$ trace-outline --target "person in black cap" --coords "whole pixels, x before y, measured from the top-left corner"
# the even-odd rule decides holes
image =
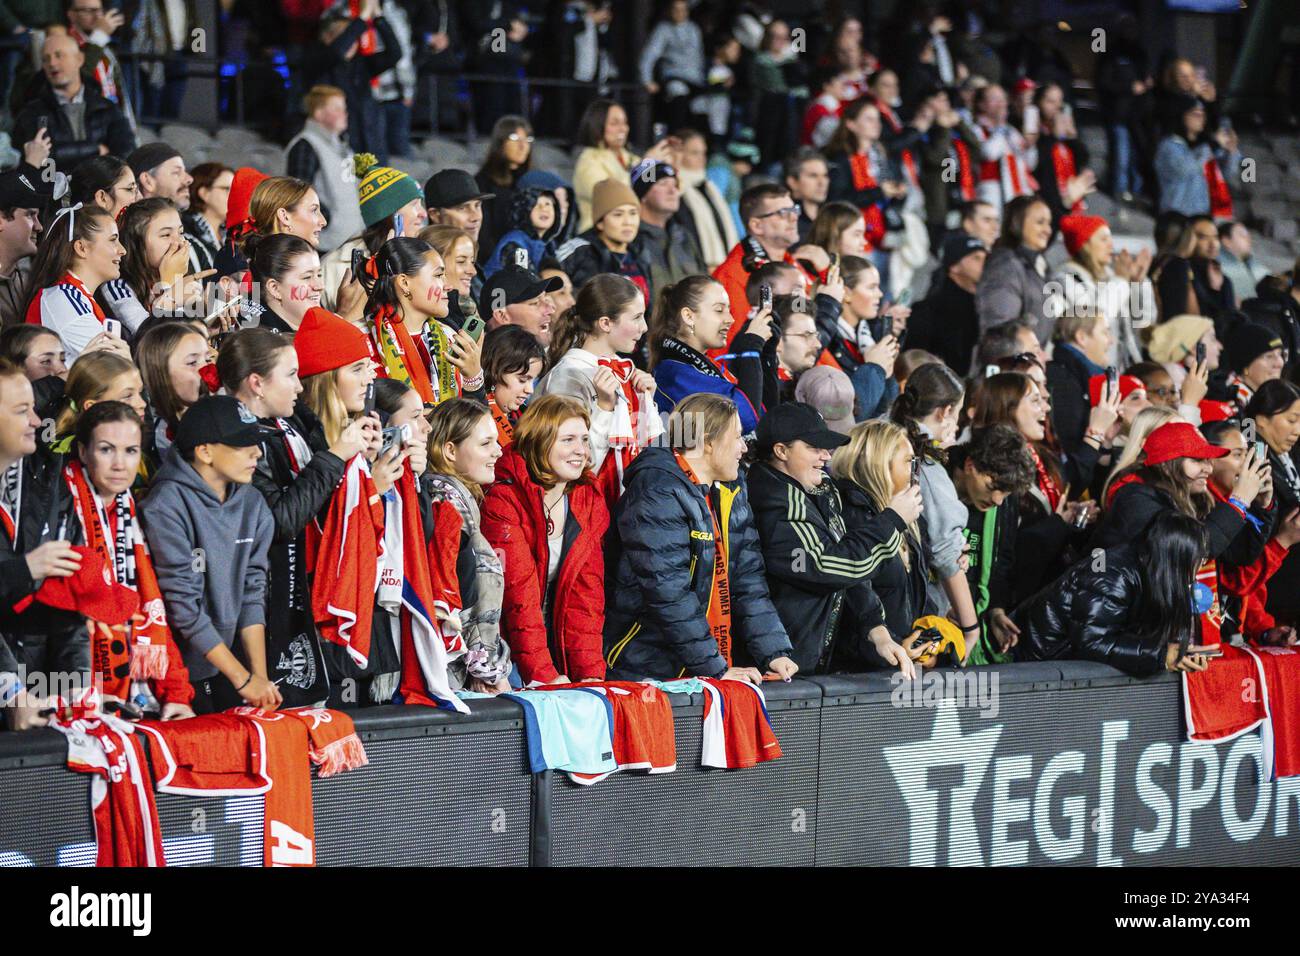
[[[231,396],[208,396],[193,404],[176,427],[175,439],[141,507],[147,538],[169,622],[197,692],[192,707],[197,714],[215,713],[245,703],[273,711],[283,701],[279,690],[267,677],[265,626],[268,550],[275,533],[273,517],[262,495],[251,485],[263,442],[278,438],[278,433],[260,424],[252,412]]]
[[[909,655],[890,637],[880,602],[871,591],[870,578],[880,563],[897,555],[910,523],[914,523],[922,510],[919,485],[909,485],[875,521],[847,531],[840,494],[826,471],[833,450],[848,443],[848,437],[830,429],[815,408],[803,402],[786,402],[769,411],[758,423],[754,453],[757,460],[747,476],[749,499],[762,548],[771,598],[792,643],[792,658],[803,673],[826,672],[833,664],[842,606],[850,589],[856,588],[875,613],[866,615],[869,633],[844,636],[855,648],[871,644],[878,656],[910,678],[915,673]]]
[[[551,340],[551,323],[556,311],[549,294],[560,289],[563,282],[556,276],[544,280],[531,271],[512,266],[506,266],[495,273],[484,284],[479,300],[479,314],[484,317],[488,331],[507,325],[517,325],[531,333],[543,347],[549,348]]]
[[[927,350],[940,357],[945,363],[962,377],[967,376],[980,332],[975,300],[975,290],[983,273],[988,251],[982,241],[962,231],[956,231],[944,241],[941,252],[940,271],[944,280],[932,286],[925,299],[915,306],[908,321],[907,347]]]
[[[39,215],[47,197],[37,188],[42,183],[39,170],[25,164],[0,174],[0,326],[10,326],[24,321],[24,307],[27,296],[25,286],[42,228]]]
[[[458,169],[446,169],[434,174],[426,183],[424,193],[430,224],[452,225],[466,231],[477,245],[483,220],[482,200],[493,198],[494,194],[482,192],[475,180],[469,173]],[[492,251],[492,247],[480,248],[480,258],[485,261]]]
[[[136,147],[136,137],[122,111],[94,87],[84,84],[81,73],[84,57],[76,41],[66,33],[47,35],[42,50],[44,82],[36,96],[21,111],[15,119],[12,142],[26,143],[33,139],[41,128],[46,129],[53,144],[52,155],[59,169],[70,170],[84,159],[104,153],[125,156]]]

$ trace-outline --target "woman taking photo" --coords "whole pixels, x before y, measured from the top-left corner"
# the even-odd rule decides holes
[[[329,692],[319,640],[312,622],[307,561],[306,528],[323,511],[343,477],[347,460],[366,449],[368,437],[362,423],[350,422],[333,445],[328,445],[320,422],[299,400],[298,358],[291,338],[260,327],[235,331],[223,344],[216,364],[223,386],[266,426],[277,431],[280,438],[266,442],[252,482],[265,499],[274,519],[275,535],[269,554],[267,656],[270,679],[279,686],[288,706],[304,706],[324,702]]]
[[[605,595],[603,537],[610,521],[604,502],[588,468],[590,418],[581,402],[558,394],[534,400],[516,426],[513,443],[496,464],[496,480],[486,493],[483,508],[483,536],[501,552],[505,576],[505,597],[500,626],[524,685],[604,679],[606,667],[601,653]]]
[[[253,280],[260,285],[263,295],[263,310],[260,314],[258,325],[273,332],[288,334],[297,331],[309,309],[320,305],[323,288],[322,271],[318,252],[305,240],[287,233],[259,238],[252,246],[253,251],[249,264]]]
[[[87,410],[77,422],[73,454],[63,468],[55,539],[77,543],[100,555],[106,576],[139,594],[141,611],[124,627],[123,640],[105,640],[114,631],[92,633],[93,656],[105,695],[124,701],[137,701],[144,695],[144,711],[160,711],[163,721],[195,716],[190,704],[195,693],[162,609],[162,598],[131,490],[140,466],[143,422],[128,405],[106,400]]]
[[[831,355],[853,382],[857,405],[855,417],[859,421],[881,416],[899,393],[894,376],[894,365],[899,353],[898,334],[901,330],[891,317],[887,324],[881,320],[880,304],[883,298],[880,272],[870,261],[850,255],[841,261],[840,270],[844,287],[841,316],[827,347]]]
[[[89,206],[93,205],[107,212],[116,220],[121,211],[138,199],[138,188],[133,170],[123,160],[111,155],[91,157],[77,165],[72,171],[69,195],[73,205]]]
[[[1014,320],[1024,319],[1034,324],[1039,340],[1045,342],[1051,340],[1054,316],[1048,314],[1046,289],[1047,267],[1044,255],[1053,234],[1050,206],[1043,200],[1033,195],[1016,197],[1006,204],[1003,214],[1003,229],[995,247],[987,259],[982,276],[976,290],[976,307],[981,335],[992,327]]]
[[[483,220],[479,235],[480,245],[486,249],[494,249],[497,241],[508,229],[508,217],[518,180],[532,168],[533,129],[525,118],[515,115],[505,115],[494,124],[484,160],[474,178],[481,192],[494,197],[483,202]]]
[[[734,678],[760,684],[766,671],[785,679],[797,673],[788,636],[769,597],[758,536],[739,467],[746,448],[736,404],[719,394],[695,394],[680,402],[667,423],[668,443],[645,449],[630,466],[625,491],[616,511],[617,558],[606,611],[604,647],[610,679],[673,679],[679,676]]]
[[[770,310],[759,312],[732,340],[730,354],[721,356],[717,365],[706,356],[707,351],[726,347],[732,321],[726,289],[710,276],[691,276],[661,291],[650,333],[651,366],[657,387],[656,402],[661,412],[669,412],[686,396],[702,392],[717,393],[736,405],[745,434],[754,431],[766,401],[778,402],[777,362]]]
[[[208,341],[195,325],[181,322],[164,322],[155,325],[142,335],[136,349],[136,359],[155,422],[153,441],[156,456],[161,457],[170,445],[174,429],[187,409],[210,391],[199,373],[208,360]],[[155,462],[149,462],[152,473]]]
[[[368,296],[367,321],[377,359],[390,376],[413,387],[427,406],[467,393],[482,399],[481,344],[461,330],[452,329],[442,321],[449,315],[444,283],[445,269],[442,258],[428,243],[418,239],[396,238],[386,242],[375,257],[366,264],[361,280]]]
[[[381,497],[393,488],[405,470],[409,449],[397,447],[380,457],[381,427],[377,413],[366,414],[368,394],[376,378],[367,338],[358,328],[324,309],[311,309],[293,339],[302,389],[302,403],[320,425],[308,427],[303,415],[303,430],[292,427],[299,435],[309,434],[315,446],[345,451],[355,448],[360,430],[373,488]],[[391,614],[382,613],[376,596],[368,654],[363,667],[357,663],[343,644],[327,640],[322,647],[328,679],[330,707],[346,703],[389,703],[397,687],[400,670],[397,635],[393,631]],[[347,465],[356,454],[344,459],[336,454],[345,464],[344,481],[333,488],[327,508],[332,510],[335,496],[349,493]],[[319,589],[332,587],[333,581],[322,581],[311,566],[313,607]],[[357,555],[363,566],[379,556]],[[302,445],[294,441],[289,450],[298,455]],[[345,687],[355,692],[345,698]]]
[[[1300,389],[1285,380],[1273,380],[1263,384],[1243,410],[1241,421],[1254,421],[1254,438],[1267,444],[1272,487],[1276,498],[1275,512],[1281,526],[1289,525],[1300,502],[1300,472],[1295,464],[1294,449],[1300,437]],[[1266,609],[1280,624],[1294,626],[1300,622],[1300,557],[1289,551],[1285,559],[1268,582],[1268,598]],[[1254,457],[1248,450],[1247,459]]]
[[[601,484],[614,495],[606,500],[612,504],[621,488],[621,476],[636,454],[664,430],[653,403],[655,380],[649,373],[635,368],[629,358],[646,332],[645,301],[635,284],[620,275],[600,274],[588,281],[579,291],[575,306],[555,318],[550,349],[551,368],[535,387],[538,395],[557,394],[579,399],[591,418],[591,470],[601,477]],[[608,453],[614,452],[612,480],[606,480],[602,473]]]
[[[1209,662],[1202,652],[1201,620],[1189,599],[1208,551],[1205,531],[1195,518],[1171,509],[1156,516],[1144,535],[1106,548],[1103,563],[1090,559],[1079,561],[1059,580],[1033,597],[1013,615],[1021,633],[1014,650],[1017,661],[1080,659],[1106,663],[1134,676],[1146,676],[1163,670],[1193,672],[1205,670]]]
[[[502,558],[483,535],[481,512],[485,489],[495,481],[495,467],[502,454],[492,419],[477,402],[457,397],[439,405],[429,415],[428,466],[421,481],[421,490],[434,504],[449,503],[460,516],[460,537],[455,561],[461,601],[460,621],[467,654],[452,661],[448,672],[453,687],[493,694],[509,691],[510,647],[501,637],[500,626],[504,589]]]
[[[909,378],[908,387],[891,406],[890,419],[904,428],[916,456],[921,460],[919,480],[924,508],[921,538],[926,566],[931,569],[936,584],[928,586],[928,604],[942,613],[949,612],[968,641],[976,638],[980,627],[967,577],[966,542],[965,530],[970,516],[948,473],[946,450],[956,442],[958,421],[963,405],[963,384],[953,371],[940,362],[920,366]]]
[[[101,285],[120,276],[120,267],[125,251],[119,240],[117,224],[106,211],[95,206],[66,207],[56,214],[44,234],[27,281],[29,296],[24,309],[26,323],[41,325],[55,332],[62,340],[66,363],[72,363],[83,350],[117,337],[104,330],[105,313],[94,297]]]

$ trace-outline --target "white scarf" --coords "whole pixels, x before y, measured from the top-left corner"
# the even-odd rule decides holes
[[[732,215],[725,199],[703,170],[690,170],[678,169],[678,176],[682,199],[694,219],[703,257],[707,268],[711,271],[725,260],[729,252],[739,241]],[[722,225],[722,231],[717,230],[719,221]]]

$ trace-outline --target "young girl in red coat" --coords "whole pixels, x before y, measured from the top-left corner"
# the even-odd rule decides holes
[[[496,465],[496,480],[487,493],[483,506],[482,533],[501,556],[506,580],[501,627],[525,685],[602,679],[605,673],[602,646],[604,615],[604,560],[602,542],[609,520],[606,506],[588,468],[590,418],[583,403],[563,395],[547,395],[531,403],[515,427],[513,443]]]

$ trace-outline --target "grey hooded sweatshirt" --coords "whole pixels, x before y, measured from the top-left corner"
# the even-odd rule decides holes
[[[219,672],[204,656],[221,643],[230,648],[241,628],[264,624],[269,547],[274,535],[274,519],[261,494],[251,485],[233,484],[223,503],[174,446],[169,449],[149,493],[140,506],[146,535],[171,629],[193,681],[211,678]]]

